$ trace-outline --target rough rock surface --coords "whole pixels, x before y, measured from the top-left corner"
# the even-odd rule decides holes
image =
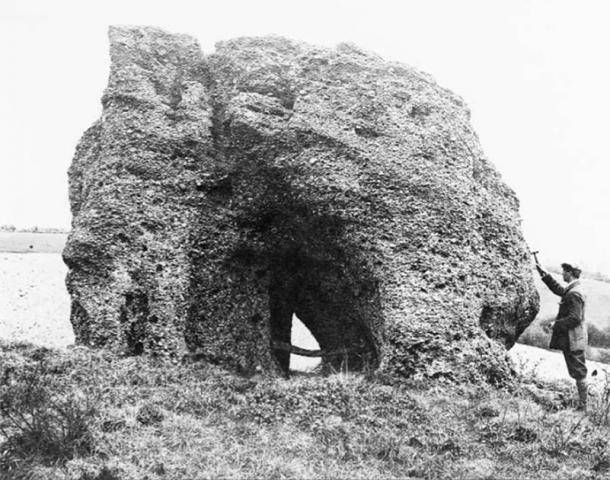
[[[383,373],[502,381],[509,373],[504,354],[537,313],[539,299],[533,283],[529,254],[521,233],[517,199],[484,156],[469,123],[469,111],[460,98],[436,84],[430,76],[343,43],[332,51],[280,38],[242,38],[218,44],[214,54],[205,57],[194,39],[151,28],[111,27],[111,69],[101,119],[83,135],[69,173],[73,229],[63,256],[70,269],[67,282],[72,299],[71,318],[78,342],[138,354],[179,355],[189,351],[244,371],[281,371],[288,367],[288,353],[272,349],[271,340],[290,341],[291,314],[296,313],[326,351],[347,349],[350,353],[326,359],[326,366],[372,367]]]

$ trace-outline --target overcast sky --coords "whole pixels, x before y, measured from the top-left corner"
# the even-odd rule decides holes
[[[471,108],[474,129],[478,132],[485,152],[520,199],[524,233],[530,246],[541,251],[541,260],[549,265],[572,258],[588,269],[610,273],[610,259],[606,247],[610,234],[610,192],[607,144],[610,107],[609,8],[606,1],[479,0],[274,1],[270,0],[154,1],[107,0],[103,2],[1,0],[0,9],[0,224],[68,227],[70,223],[66,173],[80,135],[101,113],[100,99],[107,80],[109,66],[107,28],[111,24],[154,25],[173,32],[188,33],[198,38],[206,54],[212,52],[216,41],[238,36],[277,34],[319,45],[332,46],[348,40],[390,59],[410,64],[433,75],[440,84],[462,96]]]

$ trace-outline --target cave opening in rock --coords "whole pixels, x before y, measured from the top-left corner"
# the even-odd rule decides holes
[[[291,354],[321,359],[321,371],[327,373],[342,371],[361,371],[368,368],[375,368],[378,362],[374,332],[378,332],[379,314],[376,283],[356,270],[343,258],[338,256],[326,257],[323,251],[312,252],[303,247],[289,252],[274,268],[269,290],[271,342],[274,356],[284,374],[289,374]],[[298,318],[320,347],[314,351],[292,343],[293,317]]]

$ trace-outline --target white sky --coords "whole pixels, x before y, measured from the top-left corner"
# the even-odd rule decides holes
[[[188,33],[198,38],[205,52],[211,52],[216,41],[244,35],[277,34],[319,45],[333,46],[342,41],[351,41],[386,58],[410,64],[433,75],[440,84],[463,96],[473,112],[473,123],[487,155],[519,197],[526,239],[533,248],[541,250],[541,260],[548,264],[573,259],[589,269],[610,273],[610,258],[605,247],[610,237],[610,192],[607,144],[610,103],[610,27],[610,1],[490,0],[353,1],[327,0],[288,1],[262,0],[168,1],[164,2],[115,0],[102,1],[0,0],[0,224],[9,223],[19,226],[70,226],[66,172],[81,133],[101,114],[100,98],[107,79],[109,66],[107,32],[108,24],[155,25],[173,32]]]

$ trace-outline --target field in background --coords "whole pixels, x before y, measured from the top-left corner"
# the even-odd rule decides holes
[[[22,340],[45,346],[61,348],[73,343],[74,337],[69,320],[70,300],[64,283],[67,269],[60,254],[65,244],[67,233],[0,232],[0,338],[11,340]]]
[[[74,342],[74,337],[69,321],[70,304],[64,281],[67,270],[59,254],[30,253],[26,254],[12,253],[0,253],[0,338],[11,340],[23,340],[50,347],[64,347]]]
[[[20,232],[0,232],[0,252],[17,253],[61,253],[65,244],[68,235],[64,233],[42,233]]]

